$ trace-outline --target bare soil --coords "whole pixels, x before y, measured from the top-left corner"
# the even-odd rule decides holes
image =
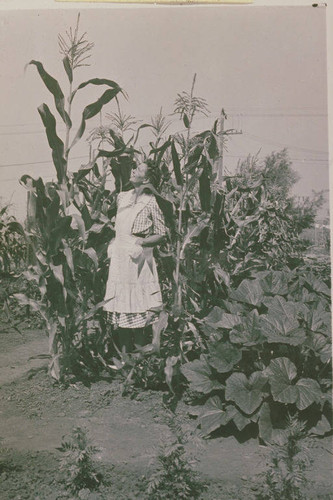
[[[65,488],[59,465],[61,454],[57,449],[61,444],[63,436],[69,434],[73,428],[79,426],[86,429],[93,445],[99,449],[96,458],[96,467],[103,475],[105,482],[97,493],[82,492],[82,498],[95,499],[146,499],[146,480],[154,469],[158,445],[171,434],[167,424],[168,410],[163,404],[162,393],[150,391],[141,392],[133,399],[121,395],[121,380],[100,380],[89,387],[80,383],[64,388],[54,385],[46,371],[47,359],[37,357],[46,353],[48,348],[45,332],[37,330],[27,330],[23,336],[14,331],[7,330],[0,334],[0,435],[2,439],[0,462],[0,499],[54,500],[73,497]],[[194,466],[208,486],[201,498],[209,500],[229,500],[249,498],[251,481],[265,466],[267,447],[259,446],[257,438],[240,442],[233,436],[221,437],[200,442],[200,447],[191,442],[188,446],[189,454],[197,459]],[[312,451],[314,463],[309,475],[314,482],[308,498],[332,499],[332,467],[331,438],[320,439]],[[195,422],[187,417],[186,404],[180,403],[177,408],[177,418],[185,428],[195,427]]]

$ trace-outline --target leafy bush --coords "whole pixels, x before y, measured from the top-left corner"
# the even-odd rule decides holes
[[[66,477],[65,485],[73,493],[75,494],[84,489],[94,490],[101,484],[101,475],[96,472],[93,462],[93,457],[96,453],[98,451],[96,447],[89,445],[85,431],[79,427],[73,429],[71,436],[68,440],[62,442],[61,447],[57,448],[63,455],[60,466]]]
[[[294,414],[299,412],[301,420],[305,420],[308,432],[322,436],[330,430],[331,403],[330,398],[331,381],[330,376],[331,347],[330,332],[330,289],[312,274],[299,270],[293,270],[255,272],[252,279],[243,280],[237,288],[229,288],[228,295],[220,307],[215,306],[208,315],[201,320],[201,328],[207,339],[207,347],[198,359],[183,365],[182,372],[189,382],[190,389],[202,395],[205,403],[190,409],[191,414],[197,415],[202,434],[207,435],[219,428],[232,424],[240,431],[251,424],[259,429],[259,435],[266,443],[274,440],[279,434],[287,413]]]

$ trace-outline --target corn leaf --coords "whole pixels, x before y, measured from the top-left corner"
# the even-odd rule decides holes
[[[49,145],[52,151],[52,156],[54,165],[56,169],[58,181],[61,185],[64,183],[66,179],[67,163],[64,157],[64,145],[62,140],[58,136],[56,132],[56,121],[54,116],[46,104],[42,104],[38,109],[40,115],[44,125],[46,132]]]
[[[175,146],[174,141],[172,141],[171,146],[171,151],[173,166],[174,171],[176,180],[178,185],[182,185],[183,183],[183,178],[182,176],[180,162],[178,154]]]
[[[33,60],[28,63],[29,64],[35,65],[41,78],[49,91],[53,94],[56,108],[63,120],[65,124],[69,127],[73,126],[72,125],[70,118],[65,109],[65,104],[64,95],[57,80],[47,73],[44,68],[42,63],[38,61]]]
[[[74,82],[73,81],[73,75],[72,68],[70,64],[70,62],[68,56],[66,56],[63,60],[63,62],[64,68],[68,77],[70,83]]]
[[[86,126],[86,120],[90,119],[100,112],[104,105],[110,102],[120,91],[120,87],[115,88],[106,90],[100,98],[96,102],[92,103],[85,107],[82,114],[82,118],[80,126],[69,149],[71,149],[78,141],[82,136],[85,130]]]

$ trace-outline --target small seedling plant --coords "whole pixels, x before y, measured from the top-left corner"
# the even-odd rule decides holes
[[[96,489],[100,486],[102,478],[101,474],[96,471],[93,458],[98,449],[90,444],[85,430],[79,427],[77,427],[72,430],[71,436],[66,440],[62,441],[61,447],[57,448],[63,455],[61,460],[60,469],[64,472],[66,477],[65,482],[66,488],[70,490],[73,494],[78,494],[82,489],[87,489],[91,491]]]
[[[165,443],[160,448],[157,458],[158,465],[155,471],[149,479],[147,488],[148,498],[151,500],[195,499],[200,497],[206,486],[199,478],[197,473],[193,469],[184,446],[190,437],[179,427],[172,416],[169,420],[169,427],[172,433],[172,437]]]
[[[298,419],[297,415],[288,418],[287,426],[285,430],[284,438],[280,437],[279,442],[273,443],[270,447],[270,454],[266,471],[259,476],[259,487],[255,497],[258,500],[305,500],[310,497],[306,491],[309,481],[306,476],[306,472],[309,468],[312,462],[309,455],[309,447],[306,432],[306,424]]]

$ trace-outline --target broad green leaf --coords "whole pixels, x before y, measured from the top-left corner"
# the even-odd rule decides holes
[[[260,317],[261,328],[262,332],[270,343],[282,343],[294,345],[301,345],[305,340],[305,331],[300,326],[297,317],[300,311],[300,306],[298,303],[288,302],[282,297],[277,296],[269,301],[265,301],[265,304],[269,306],[268,313]]]
[[[74,82],[73,81],[73,74],[71,65],[68,57],[67,55],[64,59],[63,57],[63,65],[67,75],[70,83]]]
[[[192,390],[207,394],[214,390],[223,389],[223,385],[218,382],[214,376],[211,369],[204,356],[201,356],[199,360],[197,360],[184,364],[181,368],[182,373],[190,383],[190,386]]]
[[[230,405],[226,407],[226,408],[228,416],[231,417],[236,426],[239,431],[241,431],[248,425],[253,421],[252,418],[242,414],[235,406]]]
[[[217,395],[209,398],[201,410],[198,423],[200,424],[202,433],[203,436],[207,436],[220,427],[227,424],[231,420],[232,416],[226,411],[225,406]]]
[[[309,431],[309,434],[317,435],[319,436],[323,436],[327,433],[331,431],[332,427],[330,423],[327,418],[323,415],[322,414],[321,418],[316,425],[312,427]]]
[[[318,356],[319,354],[320,359],[323,363],[327,363],[332,357],[332,346],[330,341],[328,338],[321,334],[317,333],[311,338],[310,342],[310,346],[314,351]]]
[[[29,64],[35,65],[38,71],[41,78],[49,91],[53,94],[56,108],[65,123],[69,127],[71,127],[71,121],[65,109],[65,104],[64,95],[57,80],[47,73],[44,68],[42,63],[38,61],[32,60]]]
[[[229,334],[229,338],[232,343],[237,343],[241,344],[245,346],[252,346],[256,345],[261,344],[266,340],[261,331],[260,322],[258,311],[255,309],[248,314],[249,315],[243,317],[241,323],[235,325]]]
[[[297,375],[297,371],[295,366],[287,357],[282,357],[273,359],[265,370],[264,373],[269,379],[272,395],[275,401],[283,403],[295,403],[298,396],[297,388],[291,383]]]
[[[309,312],[305,315],[305,319],[307,323],[307,327],[313,332],[318,332],[323,334],[329,337],[331,336],[331,314],[326,310],[321,302],[317,305],[309,306]]]
[[[318,278],[312,273],[310,273],[306,276],[305,280],[307,284],[308,284],[310,289],[314,290],[316,293],[323,294],[328,297],[332,296],[330,290],[325,283]]]
[[[214,306],[210,313],[202,320],[214,328],[221,328],[230,329],[237,325],[241,324],[244,318],[239,316],[240,315],[226,313],[226,312],[217,306]]]
[[[267,443],[271,441],[272,437],[273,429],[271,419],[271,415],[270,408],[268,403],[263,403],[263,404],[260,410],[260,415],[258,423],[259,429],[259,435],[262,440]]]
[[[239,408],[248,415],[252,414],[260,406],[265,395],[263,388],[267,381],[267,379],[262,372],[256,372],[252,373],[249,379],[242,373],[236,372],[229,377],[226,382],[226,399],[229,400],[234,401]]]
[[[321,391],[318,382],[312,379],[308,378],[304,378],[299,380],[296,385],[297,392],[296,405],[298,409],[303,410],[305,409],[313,403],[319,401],[321,396]]]
[[[42,104],[38,109],[38,111],[42,119],[46,132],[49,145],[52,151],[53,162],[57,172],[57,177],[60,184],[64,183],[66,179],[67,163],[64,157],[64,145],[62,141],[58,136],[56,132],[56,122],[55,118],[51,112],[46,104]]]
[[[264,296],[260,281],[259,279],[252,280],[244,279],[241,283],[236,290],[231,290],[229,294],[229,298],[243,303],[250,304],[256,306],[261,304]]]
[[[174,171],[177,184],[179,185],[183,185],[183,177],[181,171],[181,167],[179,157],[173,140],[171,143],[171,151],[173,166]]]
[[[271,409],[269,403],[263,403],[263,404],[260,410],[258,425],[259,423],[259,435],[262,440],[267,443],[277,443],[282,444],[286,442],[286,431],[282,429],[277,429],[273,428],[271,417]]]
[[[242,351],[238,348],[228,342],[220,342],[214,345],[209,348],[209,352],[208,361],[210,365],[214,368],[220,373],[227,373],[241,360],[242,356]]]
[[[98,100],[92,103],[85,107],[82,114],[82,118],[80,126],[71,144],[70,149],[73,147],[82,136],[85,130],[86,126],[86,120],[90,119],[100,112],[104,105],[110,102],[114,98],[115,98],[120,91],[120,87],[109,89],[108,88]]]
[[[261,283],[264,293],[275,296],[276,295],[284,295],[288,294],[289,288],[288,278],[288,274],[282,271],[270,271],[269,273],[265,272],[266,276],[261,279]]]

